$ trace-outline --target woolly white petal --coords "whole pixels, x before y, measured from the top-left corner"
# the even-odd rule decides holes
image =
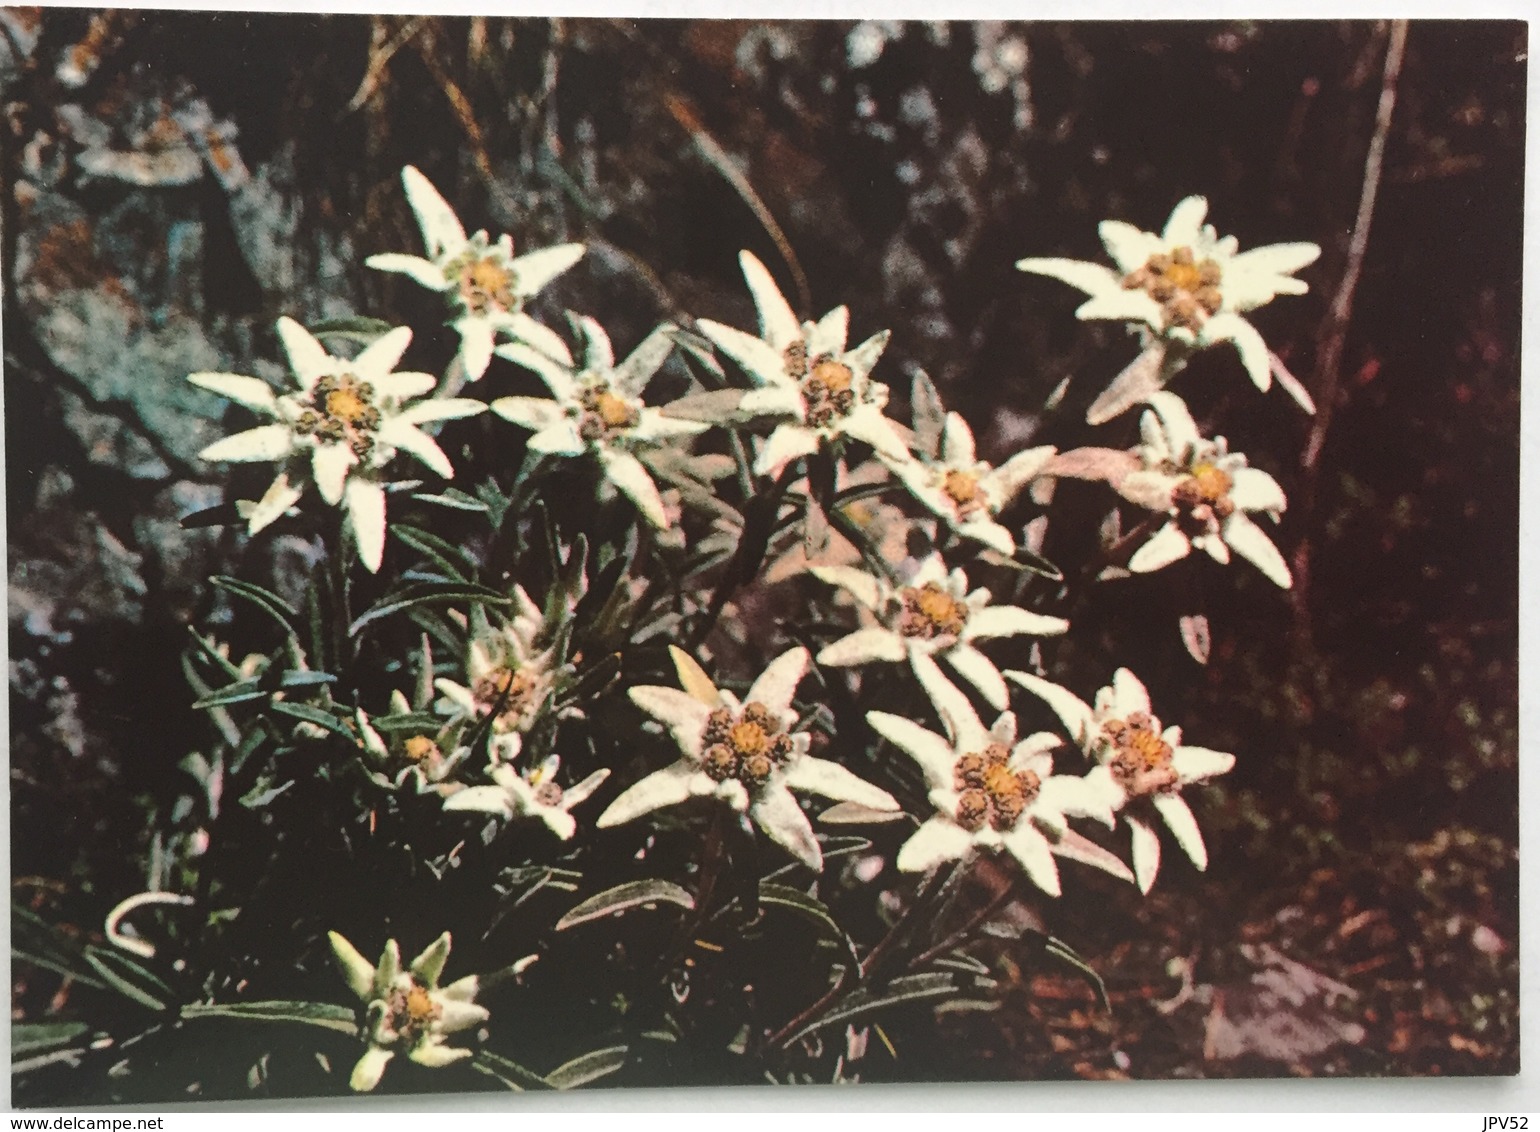
[[[785,848],[814,871],[822,871],[822,853],[809,820],[787,788],[771,786],[765,789],[749,808],[749,814],[757,826],[771,839]]]
[[[302,388],[308,393],[320,377],[338,372],[340,362],[327,353],[321,343],[298,323],[286,315],[277,320],[277,330],[292,369]]]
[[[1159,570],[1187,556],[1192,548],[1188,536],[1173,522],[1165,525],[1133,555],[1128,564],[1128,569],[1135,573],[1146,573]]]
[[[891,336],[891,330],[882,330],[867,339],[844,355],[841,361],[851,369],[855,378],[858,382],[869,375],[884,351]]]
[[[376,1046],[370,1046],[357,1062],[350,1077],[350,1087],[357,1092],[368,1092],[373,1090],[378,1084],[388,1063],[394,1055],[393,1051]]]
[[[575,379],[570,367],[549,356],[544,352],[522,342],[502,344],[495,349],[495,353],[505,359],[534,372],[543,380],[556,398],[565,401],[576,400]]]
[[[783,782],[791,789],[813,793],[836,801],[851,802],[879,811],[892,812],[900,809],[899,804],[889,793],[859,777],[842,765],[830,761],[804,756],[791,762],[786,769]]]
[[[1096,295],[1076,309],[1075,314],[1079,320],[1113,320],[1143,323],[1158,328],[1162,325],[1163,311],[1159,304],[1143,290],[1118,290]]]
[[[756,306],[764,341],[778,352],[783,352],[789,344],[802,338],[801,325],[771,274],[757,257],[745,250],[739,253],[740,265]]]
[[[854,632],[822,649],[817,658],[819,664],[832,667],[857,666],[875,662],[896,662],[906,659],[908,651],[902,638],[892,630],[880,627],[868,627]]]
[[[1079,743],[1084,744],[1090,733],[1093,717],[1092,707],[1063,687],[1033,674],[1017,670],[1007,670],[1004,675],[1044,701],[1060,718],[1069,734]]]
[[[1232,502],[1242,510],[1252,512],[1280,512],[1286,509],[1287,501],[1282,488],[1272,476],[1258,469],[1247,467],[1240,467],[1231,471],[1232,485],[1229,495]]]
[[[744,703],[757,702],[764,706],[773,714],[779,716],[787,714],[790,710],[796,688],[806,674],[809,662],[809,651],[804,647],[799,646],[785,652],[772,661],[754,682],[746,694]]]
[[[1051,636],[1066,633],[1070,623],[1065,619],[1036,613],[1012,606],[989,606],[976,612],[969,617],[964,634],[966,639],[999,637],[1016,635]]]
[[[1043,468],[1057,453],[1055,446],[1041,446],[1016,453],[1003,464],[984,477],[983,484],[995,509],[1002,509],[1012,501],[1026,484],[1036,477]]]
[[[271,415],[277,414],[276,394],[268,383],[255,377],[226,373],[198,372],[189,375],[188,380],[193,384],[216,393],[251,409]]]
[[[402,422],[398,419],[387,422],[379,431],[380,439],[411,454],[445,479],[453,478],[454,470],[447,456],[433,439],[413,426]]]
[[[1298,242],[1262,246],[1234,256],[1226,266],[1228,272],[1250,272],[1289,275],[1315,262],[1321,252],[1320,246],[1312,243]]]
[[[525,343],[554,360],[561,363],[570,369],[575,363],[564,340],[556,333],[521,311],[509,314],[504,321],[508,333],[517,341]]]
[[[1059,875],[1047,839],[1027,821],[1019,821],[1015,827],[1001,836],[1007,849],[1016,857],[1035,884],[1050,895],[1059,896],[1061,892]]]
[[[468,786],[451,795],[444,801],[443,808],[447,811],[475,811],[501,815],[505,818],[511,818],[513,814],[513,802],[508,790],[500,786]]]
[[[991,706],[997,710],[1003,710],[1008,706],[1009,698],[1008,689],[998,669],[992,661],[980,651],[967,644],[960,644],[944,653],[945,657],[964,679],[974,686]]]
[[[457,320],[454,325],[461,338],[461,349],[460,354],[468,381],[476,381],[483,377],[489,366],[494,352],[495,332],[492,323],[486,318],[473,315],[466,315]]]
[[[911,666],[941,719],[956,749],[962,751],[981,751],[993,739],[980,720],[965,695],[944,675],[934,660],[922,654],[911,653]]]
[[[366,266],[374,269],[407,275],[422,286],[437,291],[446,291],[451,285],[441,268],[433,262],[417,256],[395,253],[383,253],[368,257],[365,262]]]
[[[453,210],[429,180],[414,166],[409,165],[403,168],[402,177],[408,202],[417,218],[429,256],[438,259],[446,250],[455,249],[466,242],[465,232]]]
[[[580,782],[565,791],[562,801],[563,807],[570,809],[580,804],[593,794],[608,778],[612,772],[607,768],[603,768],[595,772]]]
[[[492,411],[507,420],[530,430],[539,431],[566,419],[566,412],[560,404],[552,399],[522,396],[510,396],[496,399],[489,404]]]
[[[809,332],[807,338],[807,353],[810,360],[826,355],[837,356],[844,352],[848,337],[849,312],[847,306],[841,305],[828,312]]]
[[[1163,390],[1150,394],[1148,402],[1157,418],[1164,433],[1166,449],[1177,462],[1185,462],[1200,440],[1200,433],[1185,402],[1175,394]]]
[[[1153,256],[1166,250],[1164,241],[1158,236],[1144,231],[1129,223],[1115,220],[1107,220],[1098,225],[1098,232],[1108,253],[1124,274],[1131,273],[1146,265]]]
[[[422,396],[432,391],[437,384],[437,378],[430,374],[410,371],[384,373],[369,380],[377,397],[398,402],[402,402]]]
[[[701,738],[712,708],[682,690],[661,686],[634,686],[628,693],[633,702],[644,711],[667,726],[683,752],[692,758],[698,758],[701,750]]]
[[[587,442],[582,439],[574,423],[569,419],[564,418],[530,437],[527,443],[528,450],[549,455],[561,455],[574,456],[587,451]]]
[[[881,455],[893,459],[902,459],[907,453],[906,445],[894,428],[893,423],[874,405],[862,405],[852,412],[839,428],[843,433],[868,444]]]
[[[550,281],[570,268],[580,260],[586,251],[585,245],[578,243],[569,243],[531,252],[513,259],[510,264],[514,277],[514,290],[519,297],[527,298],[542,290]]]
[[[372,342],[347,365],[347,369],[365,381],[374,382],[383,378],[391,372],[399,362],[412,340],[413,334],[409,327],[397,327],[387,332]]]
[[[801,425],[787,422],[778,426],[762,447],[754,466],[755,473],[760,475],[779,476],[785,465],[794,460],[817,452],[820,446],[820,440],[817,433]]]
[[[957,754],[950,742],[905,717],[878,711],[867,712],[867,721],[874,731],[913,758],[925,774],[929,787],[933,789],[952,787]]]
[[[361,560],[369,572],[378,572],[382,561],[386,530],[386,504],[384,489],[373,481],[357,477],[347,479],[345,492],[349,526],[353,532]]]
[[[1195,818],[1186,802],[1178,794],[1155,794],[1151,800],[1175,838],[1199,871],[1205,870],[1208,862],[1207,851]]]
[[[475,1026],[487,1020],[491,1014],[485,1007],[458,999],[447,998],[442,993],[434,996],[437,1000],[435,1004],[442,1012],[437,1020],[439,1030],[444,1033],[455,1033]]]
[[[1252,563],[1270,580],[1285,590],[1292,587],[1292,575],[1280,552],[1264,531],[1241,511],[1235,511],[1225,520],[1222,532],[1224,540],[1233,550]]]
[[[1172,765],[1184,785],[1205,780],[1230,771],[1235,764],[1235,756],[1229,753],[1216,751],[1206,748],[1190,746],[1178,746],[1173,754]]]
[[[847,590],[855,600],[867,609],[876,610],[881,602],[881,593],[879,581],[872,575],[852,567],[843,566],[813,567],[811,572],[820,580]]]
[[[659,492],[649,473],[636,457],[626,452],[610,447],[600,447],[598,452],[606,477],[633,502],[646,520],[657,529],[668,529],[669,523]]]
[[[285,472],[275,479],[262,498],[254,504],[246,514],[248,533],[254,535],[284,515],[301,497],[301,490],[290,485],[288,477]]]
[[[367,1002],[372,995],[375,975],[375,966],[363,957],[347,939],[335,931],[329,931],[328,936],[336,965],[350,989],[362,1000]]]
[[[1172,508],[1172,491],[1187,477],[1171,475],[1161,471],[1140,469],[1129,473],[1116,485],[1116,489],[1122,497],[1152,511],[1167,512]]]
[[[706,319],[699,319],[696,324],[699,331],[712,341],[715,346],[735,361],[759,386],[789,383],[783,355],[765,341],[729,326]]]
[[[692,763],[682,760],[644,778],[624,792],[601,815],[595,824],[600,828],[607,828],[628,822],[651,811],[682,803],[694,795],[691,786],[698,772]]]
[[[1268,349],[1260,333],[1248,322],[1237,314],[1222,312],[1211,317],[1203,326],[1199,340],[1203,346],[1227,340],[1233,342],[1250,377],[1256,386],[1264,392],[1270,388],[1272,380],[1271,367]]]
[[[425,987],[435,988],[441,975],[451,949],[452,941],[450,932],[445,931],[409,963],[409,969]]]
[[[320,493],[327,503],[335,506],[341,502],[349,471],[357,462],[357,458],[349,444],[323,442],[315,446],[312,452],[312,474]]]
[[[487,403],[471,398],[432,398],[408,406],[394,416],[393,421],[415,425],[449,419],[460,419],[478,415],[487,409]]]
[[[418,1064],[431,1068],[440,1068],[472,1056],[472,1052],[467,1049],[451,1047],[438,1042],[426,1041],[416,1045],[408,1054],[409,1059]]]
[[[275,424],[263,426],[236,434],[218,441],[204,448],[199,454],[201,459],[212,461],[241,462],[276,460],[288,455],[293,446],[293,434],[287,426]]]
[[[1148,894],[1152,887],[1159,869],[1161,850],[1158,836],[1153,828],[1140,819],[1129,816],[1128,821],[1132,837],[1132,861],[1137,883],[1142,893]]]
[[[1164,241],[1170,246],[1190,246],[1198,242],[1203,222],[1208,210],[1208,201],[1202,196],[1188,196],[1178,203],[1171,214],[1162,233]]]
[[[659,327],[650,333],[626,358],[613,372],[611,377],[614,384],[623,395],[638,398],[673,350],[675,341],[671,332],[673,327]]]
[[[1043,275],[1057,279],[1094,296],[1122,291],[1121,278],[1104,265],[1063,258],[1026,258],[1016,262],[1016,267],[1025,272]]]
[[[919,829],[900,849],[896,862],[898,870],[906,872],[924,872],[944,861],[963,858],[972,850],[973,838],[969,833],[947,818],[938,815],[926,821]]]

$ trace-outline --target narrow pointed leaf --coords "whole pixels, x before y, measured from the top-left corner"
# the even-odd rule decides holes
[[[694,896],[678,885],[657,878],[626,883],[604,891],[584,901],[572,909],[555,924],[556,930],[564,930],[579,924],[643,905],[661,902],[673,903],[688,910],[695,907]]]

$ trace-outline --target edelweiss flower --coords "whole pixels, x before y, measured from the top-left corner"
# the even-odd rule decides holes
[[[981,587],[968,594],[966,574],[959,568],[948,573],[939,553],[931,555],[920,564],[909,584],[901,587],[850,566],[814,567],[812,573],[825,582],[845,588],[860,605],[875,615],[880,624],[863,628],[825,647],[817,656],[818,663],[830,666],[856,666],[878,661],[909,661],[922,682],[928,679],[937,657],[945,659],[999,711],[1008,705],[1008,690],[995,664],[972,644],[976,640],[1025,634],[1044,636],[1063,634],[1070,624],[1064,619],[1034,613],[1012,606],[990,606],[990,591]]]
[[[427,288],[444,293],[460,312],[453,324],[461,337],[461,355],[469,380],[481,379],[490,361],[496,334],[500,332],[543,349],[565,350],[558,336],[523,312],[524,302],[580,259],[586,250],[583,244],[564,244],[514,257],[511,237],[505,234],[493,244],[484,230],[467,238],[458,217],[423,174],[407,165],[401,172],[408,201],[418,221],[429,258],[392,253],[374,255],[365,260],[368,267],[405,274]]]
[[[1228,772],[1234,766],[1234,755],[1182,744],[1181,728],[1173,726],[1161,731],[1160,721],[1152,715],[1146,687],[1127,669],[1118,669],[1111,685],[1098,691],[1094,710],[1065,688],[1028,673],[1010,670],[1005,675],[1042,699],[1058,714],[1068,731],[1097,764],[1085,777],[1086,787],[1113,811],[1122,811],[1131,829],[1134,873],[1143,892],[1151,890],[1160,862],[1160,843],[1150,820],[1157,812],[1199,871],[1206,869],[1207,852],[1193,814],[1179,792],[1185,786]]]
[[[1267,535],[1245,512],[1266,512],[1275,522],[1287,503],[1282,489],[1268,473],[1248,467],[1244,454],[1228,452],[1225,438],[1202,439],[1184,402],[1174,394],[1159,391],[1150,397],[1151,409],[1141,419],[1142,444],[1136,451],[1143,468],[1126,474],[1115,486],[1124,497],[1151,510],[1169,513],[1170,520],[1134,554],[1127,567],[1137,573],[1156,571],[1188,555],[1192,548],[1203,550],[1220,563],[1229,563],[1231,548],[1251,562],[1279,587],[1290,588],[1292,580],[1287,564]]]
[[[1172,212],[1161,236],[1145,232],[1126,222],[1108,220],[1099,225],[1100,236],[1118,271],[1087,262],[1058,258],[1027,258],[1017,262],[1018,269],[1061,279],[1092,297],[1075,312],[1080,319],[1113,319],[1145,324],[1166,341],[1199,348],[1225,341],[1233,342],[1253,382],[1265,392],[1273,379],[1268,349],[1259,332],[1241,316],[1283,294],[1305,294],[1309,287],[1291,274],[1316,261],[1321,249],[1313,243],[1274,244],[1239,254],[1235,237],[1220,238],[1213,227],[1203,223],[1208,206],[1206,198],[1194,195],[1181,201]]]
[[[976,458],[974,435],[964,418],[956,412],[947,412],[943,426],[939,459],[926,458],[884,461],[915,497],[962,536],[971,538],[1009,557],[1017,549],[1012,534],[994,519],[1037,474],[1057,450],[1052,445],[1020,451],[997,469]]]
[[[926,778],[937,812],[900,849],[896,864],[902,871],[926,871],[943,861],[962,858],[976,848],[1010,851],[1040,888],[1057,897],[1062,889],[1052,853],[1066,831],[1066,816],[1092,817],[1112,825],[1112,809],[1079,778],[1052,775],[1051,750],[1062,743],[1055,735],[1038,732],[1017,744],[1015,714],[1004,712],[987,731],[964,696],[942,678],[929,689],[947,732],[946,739],[903,717],[878,711],[866,713],[871,727],[918,762]]]
[[[606,479],[631,499],[652,526],[666,530],[670,524],[654,480],[631,450],[701,433],[707,424],[667,417],[642,402],[641,393],[673,349],[672,327],[664,324],[652,333],[617,366],[609,337],[596,321],[586,317],[578,320],[586,341],[584,368],[577,372],[566,348],[551,356],[519,343],[498,347],[497,354],[537,373],[549,387],[554,399],[510,396],[493,401],[490,407],[502,417],[534,432],[527,445],[534,452],[575,457],[590,451],[599,461]]]
[[[556,781],[561,759],[553,753],[538,767],[522,775],[507,763],[497,763],[489,771],[496,785],[468,787],[447,798],[444,810],[471,810],[499,814],[510,819],[520,814],[540,818],[561,840],[569,840],[576,832],[576,822],[569,811],[593,794],[612,772],[606,768],[595,772],[576,785],[564,790]]]
[[[353,1090],[363,1092],[374,1089],[397,1050],[404,1047],[410,1060],[429,1067],[440,1067],[471,1056],[472,1050],[449,1047],[444,1040],[446,1036],[478,1025],[490,1017],[487,1009],[472,1002],[479,989],[478,976],[467,976],[441,989],[437,984],[451,948],[451,935],[446,931],[403,970],[397,941],[388,940],[378,966],[368,963],[347,939],[334,931],[328,933],[336,963],[346,982],[366,1006],[364,1032],[370,1046],[356,1064],[349,1082]]]
[[[433,682],[443,698],[434,706],[451,717],[451,723],[460,720],[478,721],[491,717],[491,755],[493,763],[513,761],[522,746],[521,733],[532,727],[555,687],[551,650],[536,651],[535,644],[544,626],[543,613],[521,586],[515,586],[513,595],[517,611],[512,620],[497,626],[483,620],[472,634],[465,663],[469,686],[441,677]]]
[[[761,449],[754,468],[757,474],[776,476],[789,461],[817,452],[822,445],[844,435],[864,442],[891,459],[905,460],[908,450],[883,412],[889,389],[868,377],[891,336],[885,329],[847,352],[849,309],[840,305],[817,322],[800,323],[764,265],[748,251],[741,251],[739,260],[759,315],[761,338],[710,320],[698,320],[699,330],[740,365],[758,387],[743,398],[739,412],[752,415],[782,415],[792,419],[778,425]]]
[[[792,705],[793,693],[807,671],[809,654],[799,646],[776,658],[753,684],[741,704],[731,692],[717,689],[689,658],[673,649],[682,673],[692,672],[691,692],[660,686],[639,686],[629,690],[634,703],[668,727],[683,757],[670,766],[648,776],[624,792],[597,820],[600,828],[618,825],[657,809],[681,803],[693,797],[714,796],[750,818],[768,836],[814,870],[822,870],[822,853],[808,819],[793,797],[790,790],[808,791],[836,801],[854,802],[871,809],[896,812],[900,806],[886,791],[866,782],[839,764],[809,756],[809,735],[789,732],[797,717]]]
[[[301,497],[301,489],[291,484],[292,465],[308,461],[312,478],[325,502],[335,506],[343,503],[362,561],[371,572],[379,570],[385,539],[385,492],[378,475],[401,448],[447,479],[453,477],[453,468],[436,442],[416,427],[424,423],[472,416],[487,408],[482,402],[466,399],[413,400],[430,392],[438,382],[430,374],[392,371],[412,339],[410,328],[393,328],[350,361],[333,356],[297,322],[283,316],[276,325],[300,388],[297,392],[278,394],[260,378],[224,373],[193,373],[188,380],[276,420],[216,442],[200,452],[200,458],[218,461],[285,461],[283,468],[262,500],[247,512],[248,531],[254,534],[280,517]]]
[[[434,737],[424,734],[411,735],[387,742],[371,723],[367,714],[361,708],[356,711],[355,719],[364,750],[375,765],[368,773],[376,783],[388,789],[400,789],[410,781],[418,794],[431,792],[446,795],[458,788],[451,780],[454,773],[472,752],[469,747],[457,746],[446,756],[441,746],[452,731],[447,728]],[[391,714],[404,714],[412,710],[403,693],[392,691]]]

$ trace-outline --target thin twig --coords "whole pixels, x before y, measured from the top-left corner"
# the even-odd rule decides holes
[[[404,22],[394,35],[387,40],[386,35],[389,26],[384,17],[374,17],[374,40],[371,44],[367,69],[355,93],[339,116],[339,120],[354,112],[364,105],[375,92],[386,67],[394,56],[422,27],[427,17],[416,16]]]
[[[1344,272],[1319,335],[1314,384],[1318,408],[1300,464],[1304,472],[1300,508],[1308,523],[1316,504],[1320,458],[1338,399],[1340,387],[1340,366],[1357,286],[1361,278],[1382,171],[1384,154],[1395,103],[1409,23],[1405,19],[1391,22],[1374,131],[1367,152],[1357,214],[1350,240]],[[1293,595],[1296,640],[1307,643],[1310,637],[1308,589],[1312,541],[1308,536],[1300,541],[1293,556]]]

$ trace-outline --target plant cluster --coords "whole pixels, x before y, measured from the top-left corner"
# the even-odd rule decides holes
[[[413,331],[370,321],[276,324],[293,381],[284,389],[249,374],[195,373],[188,379],[259,419],[203,451],[206,461],[275,464],[267,490],[228,509],[253,537],[286,524],[318,532],[311,584],[298,604],[251,577],[211,580],[246,616],[196,631],[184,665],[213,738],[182,765],[196,783],[158,832],[148,893],[130,896],[107,917],[108,947],[78,947],[36,922],[33,950],[177,1030],[224,1023],[310,1026],[324,1074],[343,1041],[354,1091],[405,1075],[395,1055],[430,1070],[459,1066],[512,1089],[577,1086],[632,1067],[743,1064],[773,1080],[854,1079],[869,1032],[920,1007],[990,1004],[990,968],[967,950],[1009,904],[1036,906],[1078,885],[1155,884],[1164,828],[1196,869],[1208,856],[1190,798],[1235,763],[1161,721],[1139,676],[1121,666],[1088,698],[1051,680],[1050,649],[1098,581],[1239,558],[1285,589],[1291,572],[1266,530],[1287,506],[1280,484],[1203,430],[1170,384],[1198,351],[1228,343],[1259,390],[1277,382],[1311,406],[1245,313],[1306,286],[1292,276],[1320,251],[1302,242],[1243,251],[1206,224],[1203,197],[1182,200],[1158,236],[1114,220],[1100,226],[1113,265],[1027,258],[1017,266],[1087,292],[1079,317],[1128,323],[1141,351],[1089,408],[1090,426],[1142,407],[1134,446],[1027,447],[995,466],[979,458],[972,425],[916,373],[908,427],[890,415],[881,365],[889,331],[852,335],[847,306],[804,322],[756,256],[739,256],[758,327],[660,325],[622,357],[594,317],[569,314],[571,339],[526,310],[546,285],[582,260],[580,243],[516,254],[510,237],[467,232],[427,178],[409,166],[402,178],[426,254],[379,253],[366,262],[441,294],[460,348],[442,376],[402,369]],[[1064,569],[1042,555],[1049,526],[1086,525],[1084,507],[1056,507],[1063,479],[1094,481],[1111,511],[1086,562]],[[88,1017],[39,1044],[120,1052],[128,1034]],[[559,1040],[540,1034],[550,996],[586,1005]],[[1180,624],[1186,649],[1207,661],[1207,622],[1193,614]],[[1037,954],[1086,968],[1068,945],[1032,928]],[[459,452],[489,472],[471,491],[452,487]],[[479,966],[441,987],[453,939]],[[545,391],[473,396],[522,377]],[[556,1065],[540,1061],[548,1044],[582,1050]],[[422,952],[403,966],[399,941]]]

